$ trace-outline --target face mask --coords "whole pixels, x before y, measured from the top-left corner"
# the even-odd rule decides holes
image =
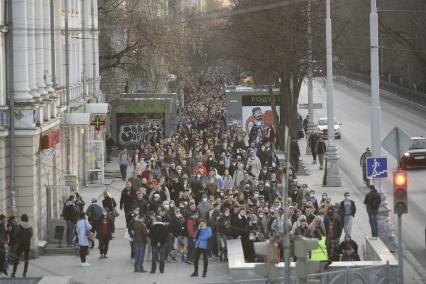
[[[175,206],[175,204],[170,204],[169,206],[172,208],[176,207]]]
[[[207,198],[203,198],[202,200],[203,202],[207,202]]]
[[[177,172],[178,174],[182,173],[182,170],[178,169]]]
[[[243,211],[241,211],[240,214],[241,216],[245,216],[245,212]]]
[[[349,198],[349,196],[345,196],[345,200],[348,200]]]
[[[169,205],[164,205],[164,208],[167,210],[170,208]]]
[[[257,198],[258,198],[259,194],[254,194],[254,197]]]
[[[225,212],[224,214],[225,216],[229,216],[229,212]]]
[[[259,214],[259,218],[263,218],[264,216],[264,214]]]
[[[201,178],[201,174],[197,174],[197,177],[200,178]]]

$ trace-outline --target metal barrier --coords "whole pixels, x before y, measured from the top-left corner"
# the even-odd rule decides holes
[[[380,82],[380,88],[395,94],[403,98],[424,106],[426,106],[426,94],[388,81],[382,80]],[[361,82],[370,85],[370,75],[342,69],[336,69],[336,74],[341,76]]]
[[[385,265],[375,265],[366,267],[356,268],[347,267],[346,269],[337,271],[323,272],[322,273],[310,274],[308,276],[309,279],[315,279],[320,280],[320,284],[356,284],[360,283],[367,284],[389,284],[397,282],[391,280],[390,265],[388,261]]]

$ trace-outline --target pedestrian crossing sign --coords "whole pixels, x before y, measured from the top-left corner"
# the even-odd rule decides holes
[[[387,158],[385,157],[368,157],[366,161],[366,168],[367,178],[372,179],[387,178],[388,171],[387,164]]]

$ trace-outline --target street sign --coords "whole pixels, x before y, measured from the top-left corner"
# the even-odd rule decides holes
[[[322,109],[322,103],[313,103],[313,109]],[[299,104],[299,109],[307,109],[309,108],[309,104],[305,103],[307,104],[304,103],[303,104]]]
[[[383,147],[385,149],[394,157],[399,161],[403,154],[411,147],[412,143],[412,141],[408,135],[401,130],[395,126],[383,140],[381,144]]]
[[[387,165],[387,158],[385,157],[370,157],[366,159],[366,168],[367,178],[372,179],[387,178],[387,174],[388,170]]]

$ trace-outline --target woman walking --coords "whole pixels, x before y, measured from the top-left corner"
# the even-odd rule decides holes
[[[99,241],[99,246],[100,254],[99,259],[102,259],[107,258],[107,254],[109,245],[109,242],[112,238],[112,234],[113,222],[112,217],[108,215],[108,211],[104,209],[103,211],[103,215],[98,219],[96,232],[97,230],[97,237]]]
[[[89,234],[92,227],[86,219],[85,212],[80,212],[80,219],[77,223],[77,232],[79,241],[80,251],[81,266],[84,267],[90,266],[90,264],[86,262],[86,257],[88,253],[89,242],[88,235]]]

